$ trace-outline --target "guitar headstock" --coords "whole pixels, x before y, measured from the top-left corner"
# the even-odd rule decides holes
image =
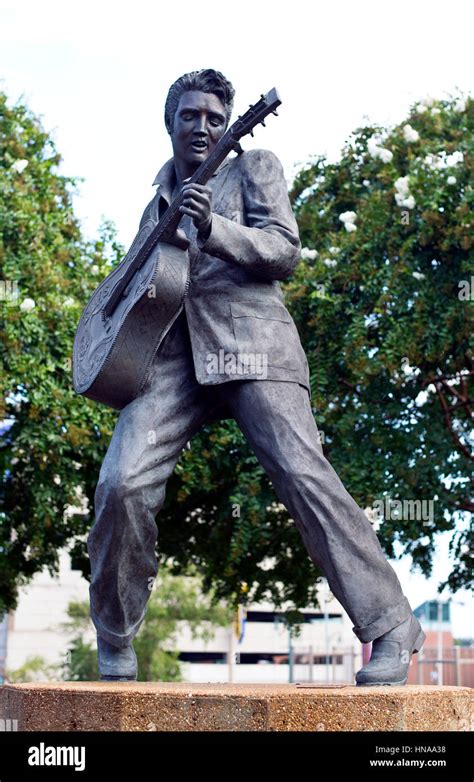
[[[234,122],[228,132],[236,142],[245,135],[249,133],[253,136],[253,128],[259,123],[265,126],[264,119],[271,113],[278,115],[276,108],[282,103],[276,88],[272,88],[266,95],[262,94],[260,100],[254,104],[250,104],[250,108]]]

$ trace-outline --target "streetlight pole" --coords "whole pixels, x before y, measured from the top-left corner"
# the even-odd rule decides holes
[[[453,650],[455,657],[455,668],[456,686],[460,685],[461,681],[460,669],[460,665],[459,661],[460,651],[459,647],[453,646]],[[454,603],[462,606],[466,606],[465,605],[464,601],[456,600],[450,597],[447,602],[449,604]],[[452,617],[450,613],[450,619],[452,623]]]
[[[438,600],[437,607],[438,626],[437,633],[437,684],[441,687],[443,684],[443,642],[441,625],[442,621],[442,604],[440,600]]]
[[[325,596],[324,616],[325,632],[325,652],[326,650],[325,659],[326,683],[330,682],[329,681],[329,626],[328,607],[328,603],[327,596]]]
[[[288,623],[288,639],[289,649],[288,653],[289,669],[289,683],[293,683],[293,656],[292,633],[292,627],[290,623]]]
[[[325,661],[326,679],[326,683],[329,683],[329,619],[328,604],[331,599],[331,594],[327,580],[325,580],[325,589],[323,594],[324,610],[325,643]]]

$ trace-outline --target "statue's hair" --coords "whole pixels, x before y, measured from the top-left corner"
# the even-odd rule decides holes
[[[226,129],[232,113],[235,91],[231,82],[227,80],[221,72],[213,69],[202,69],[185,74],[176,80],[169,89],[165,104],[164,118],[167,131],[170,135],[173,129],[174,117],[182,94],[187,91],[194,90],[215,94],[221,101],[225,107],[226,121]]]

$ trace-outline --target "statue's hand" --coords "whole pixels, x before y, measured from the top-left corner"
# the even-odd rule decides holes
[[[188,182],[183,185],[181,192],[184,200],[178,209],[183,213],[191,216],[194,224],[200,234],[204,235],[208,234],[211,226],[212,218],[212,190],[208,186]]]
[[[177,228],[173,237],[170,242],[171,243],[185,250],[188,249],[190,243],[185,233],[181,228]]]

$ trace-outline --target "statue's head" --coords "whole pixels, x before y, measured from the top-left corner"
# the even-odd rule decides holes
[[[234,92],[232,85],[220,72],[209,69],[184,74],[170,88],[165,106],[165,123],[171,138],[175,168],[180,179],[190,177],[194,172],[213,151],[225,132],[232,112]]]
[[[235,91],[230,81],[226,79],[222,73],[213,69],[203,69],[187,73],[177,79],[169,89],[165,105],[164,119],[167,131],[171,135],[173,131],[174,119],[181,97],[185,92],[196,91],[213,94],[218,98],[223,107],[226,119],[224,129],[226,130],[232,113]]]

